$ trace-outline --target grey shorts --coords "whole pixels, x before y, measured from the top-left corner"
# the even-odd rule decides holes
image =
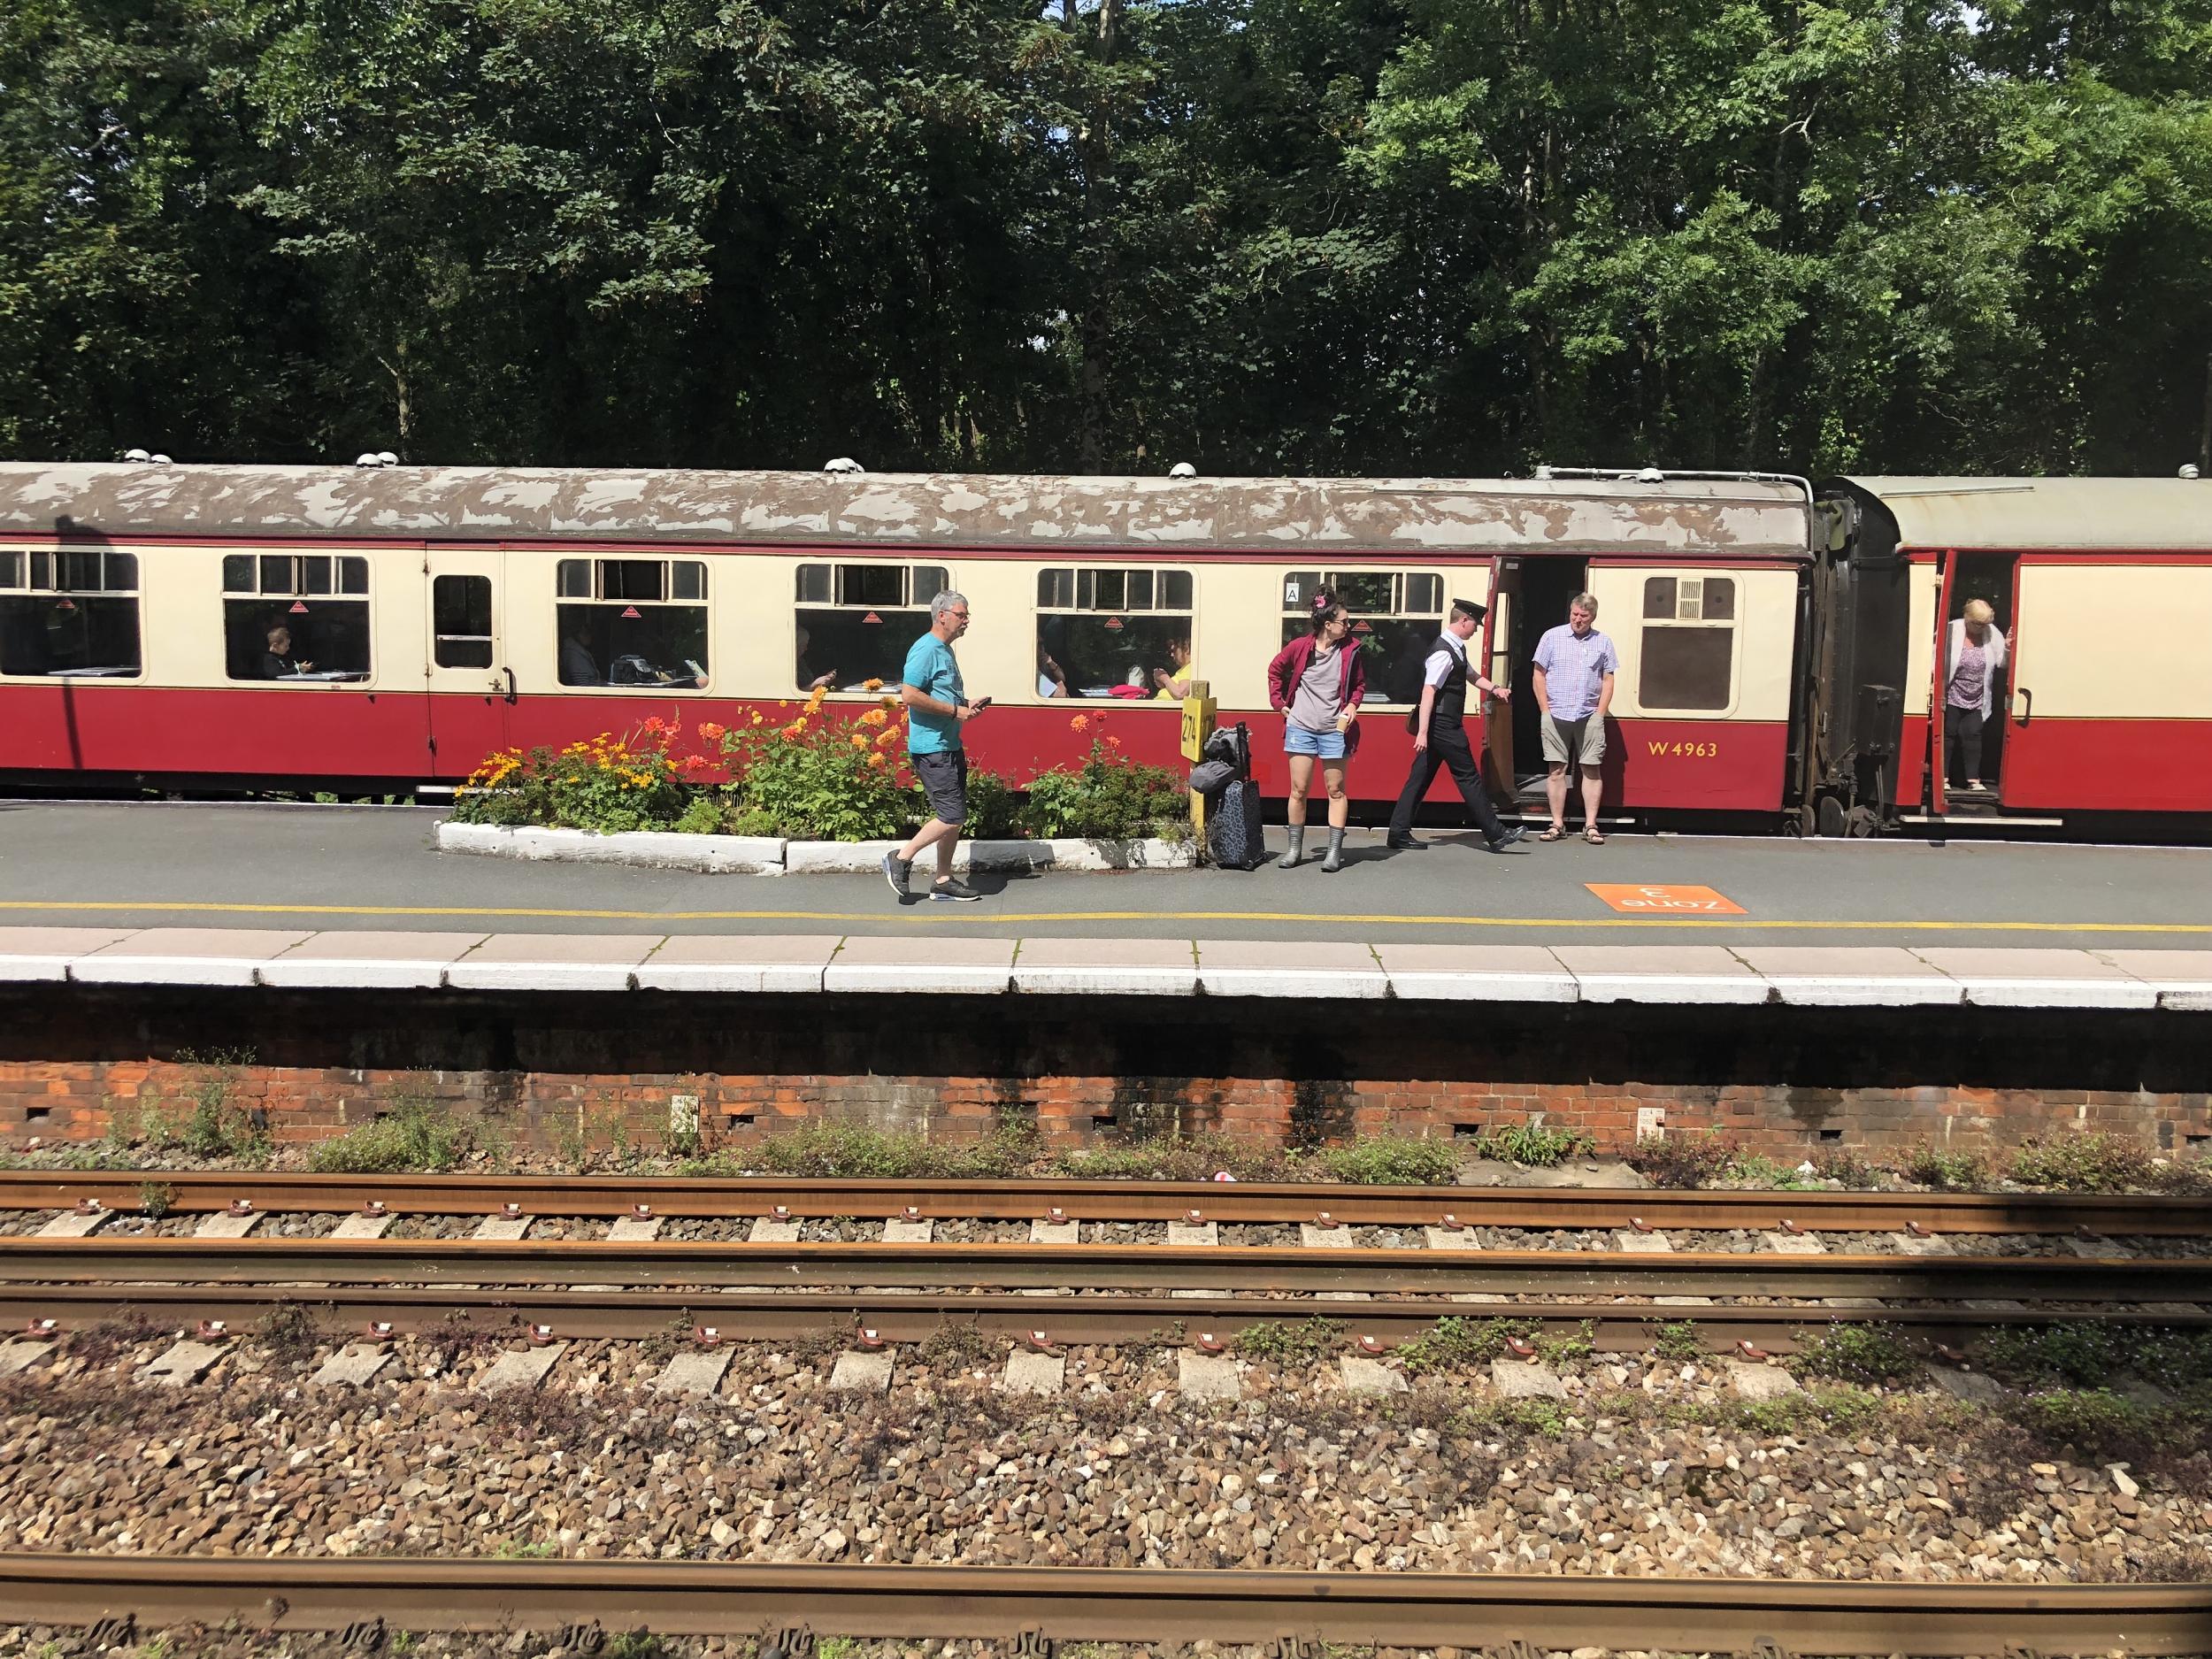
[[[1541,721],[1541,741],[1544,757],[1549,764],[1566,765],[1577,761],[1586,772],[1598,767],[1606,750],[1602,720],[1595,713],[1578,720],[1560,721],[1547,712]]]
[[[933,818],[955,826],[964,823],[966,812],[967,764],[964,749],[910,756],[911,765],[925,791]]]

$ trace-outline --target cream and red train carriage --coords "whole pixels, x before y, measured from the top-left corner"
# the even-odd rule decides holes
[[[1075,758],[1090,741],[1073,717],[1102,713],[1133,756],[1175,759],[1176,705],[1152,695],[1165,670],[1207,680],[1225,718],[1254,724],[1263,789],[1280,795],[1279,719],[1267,710],[1263,668],[1322,584],[1348,599],[1370,662],[1370,698],[1352,788],[1371,801],[1393,795],[1411,755],[1404,724],[1422,657],[1455,595],[1489,604],[1483,646],[1492,678],[1522,687],[1537,638],[1586,588],[1621,656],[1607,764],[1608,810],[1637,817],[1860,828],[1924,798],[1928,661],[1939,611],[1966,589],[1923,591],[1920,544],[1889,518],[1880,480],[1843,486],[1822,502],[1800,480],[1618,474],[1508,480],[1194,480],[464,469],[19,465],[0,466],[0,773],[19,780],[385,787],[464,777],[489,749],[565,741],[659,717],[693,723],[788,703],[817,682],[858,705],[896,671],[939,587],[966,592],[977,621],[961,652],[970,687],[997,703],[969,735],[979,761],[1015,776]],[[1498,787],[1528,792],[1540,768],[1532,700],[1484,710],[1484,733]],[[2064,568],[2024,576],[2031,612]],[[2037,624],[2030,614],[2020,661],[2034,668]]]

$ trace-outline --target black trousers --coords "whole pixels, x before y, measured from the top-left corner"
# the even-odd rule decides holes
[[[1486,841],[1496,841],[1504,829],[1488,800],[1479,766],[1462,722],[1432,722],[1426,748],[1417,752],[1406,783],[1394,810],[1389,828],[1391,836],[1402,838],[1410,833],[1414,813],[1441,767],[1448,767],[1470,816]]]
[[[1985,718],[1980,710],[1947,706],[1943,710],[1947,771],[1949,783],[1959,784],[1980,777]]]

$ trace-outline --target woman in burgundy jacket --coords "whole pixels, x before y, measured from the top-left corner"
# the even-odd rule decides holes
[[[1285,747],[1289,775],[1288,849],[1279,865],[1294,869],[1302,861],[1307,801],[1316,760],[1321,764],[1329,801],[1330,842],[1322,867],[1325,873],[1341,869],[1341,845],[1349,811],[1344,780],[1346,762],[1357,745],[1356,715],[1364,694],[1364,672],[1359,642],[1351,637],[1346,608],[1325,588],[1314,595],[1310,634],[1292,640],[1271,662],[1268,675],[1271,707],[1285,716]]]

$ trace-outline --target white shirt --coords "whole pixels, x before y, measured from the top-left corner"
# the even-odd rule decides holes
[[[1455,672],[1465,671],[1471,683],[1474,676],[1463,647],[1455,635],[1447,634],[1440,637],[1437,646],[1425,661],[1424,685],[1441,690]]]

